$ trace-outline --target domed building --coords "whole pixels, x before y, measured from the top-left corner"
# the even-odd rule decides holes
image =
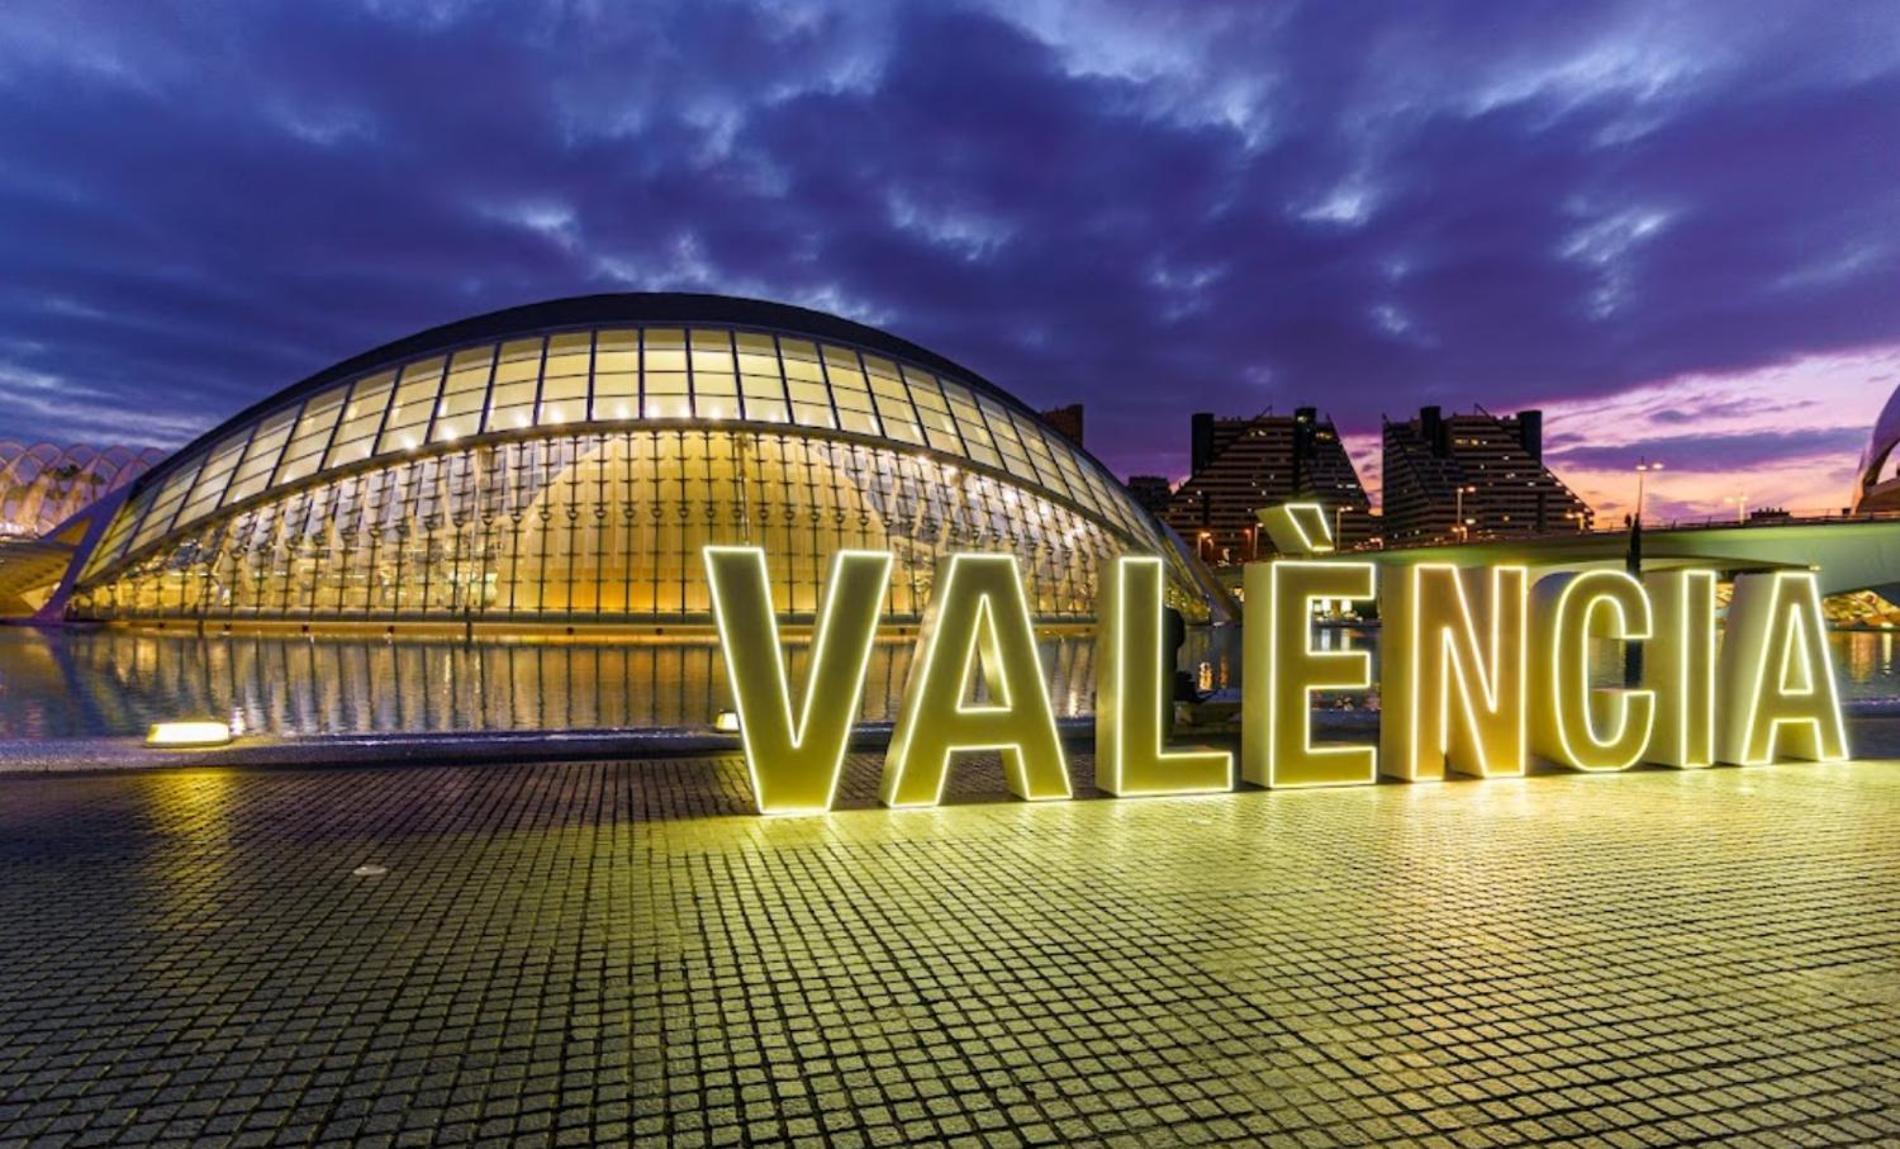
[[[1860,462],[1860,470],[1853,498],[1854,513],[1900,511],[1900,473],[1896,473],[1894,454],[1896,446],[1900,446],[1900,390],[1896,390],[1882,410]]]
[[[505,310],[420,333],[338,364],[242,412],[143,475],[81,550],[66,610],[84,619],[206,619],[298,622],[665,623],[707,619],[709,603],[700,550],[708,544],[754,544],[766,549],[781,612],[811,616],[832,554],[842,549],[888,549],[896,555],[886,616],[914,620],[927,604],[938,557],[954,551],[1009,551],[1018,557],[1033,611],[1045,622],[1092,620],[1099,572],[1122,553],[1167,555],[1171,603],[1192,621],[1207,620],[1220,590],[1104,467],[1003,390],[941,356],[872,328],[802,308],[708,295],[628,294],[576,298]]]

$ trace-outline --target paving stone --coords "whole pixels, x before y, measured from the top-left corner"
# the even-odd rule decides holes
[[[744,767],[731,757],[561,765],[192,771],[0,781],[0,1142],[663,1144],[1426,1144],[1484,1146],[1525,1142],[1855,1144],[1900,1140],[1900,763],[1726,769],[1114,801],[1095,794],[1086,755],[1075,756],[1077,802],[1011,802],[994,756],[960,765],[943,809],[891,812],[875,807],[878,757],[854,753],[833,816],[768,820],[749,815]]]

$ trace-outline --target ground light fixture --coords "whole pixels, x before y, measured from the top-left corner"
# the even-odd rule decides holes
[[[232,730],[226,723],[215,720],[180,720],[153,724],[149,729],[146,741],[147,746],[184,748],[227,745],[232,741]]]

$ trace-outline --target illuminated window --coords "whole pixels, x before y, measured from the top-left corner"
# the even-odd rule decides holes
[[[604,330],[596,333],[593,394],[593,419],[614,421],[639,418],[639,389],[640,355],[639,332],[635,330]]]
[[[283,455],[275,480],[280,484],[295,482],[313,473],[319,468],[350,389],[347,384],[323,392],[307,400]]]
[[[735,337],[745,419],[753,421],[784,423],[789,419],[785,383],[781,375],[776,347],[772,336],[754,333],[738,333]]]
[[[583,422],[587,417],[588,387],[592,353],[592,337],[590,332],[556,334],[549,339],[540,392],[537,424],[552,425]]]
[[[903,375],[909,387],[910,398],[921,420],[928,444],[933,449],[956,455],[965,454],[955,421],[934,377],[915,368],[903,367]]]
[[[243,460],[234,472],[223,500],[224,506],[237,503],[261,491],[270,479],[297,418],[298,410],[292,407],[268,417],[261,423],[248,448]]]
[[[1002,458],[969,390],[963,386],[946,379],[941,384],[945,400],[955,420],[968,457],[990,467],[1002,467]]]
[[[543,339],[513,340],[502,345],[496,365],[484,430],[490,432],[525,429],[532,426],[542,364]]]
[[[657,420],[690,418],[692,414],[688,385],[685,331],[678,329],[649,328],[644,332],[643,363],[644,418]]]
[[[190,493],[179,512],[178,524],[187,524],[216,508],[250,438],[253,428],[247,427],[229,436],[214,446]]]
[[[139,549],[168,530],[182,501],[196,479],[205,459],[201,456],[180,466],[165,482],[154,499],[133,540],[130,549]]]
[[[438,404],[435,423],[430,435],[431,442],[452,441],[479,432],[488,396],[488,389],[496,358],[494,345],[487,345],[458,352],[451,359]]]
[[[806,341],[782,338],[778,341],[793,419],[800,425],[818,428],[830,428],[836,426],[824,369],[820,364],[816,346]]]
[[[403,369],[395,395],[377,445],[377,454],[414,450],[422,445],[439,396],[445,364],[444,359],[438,357],[410,364]]]
[[[694,396],[694,413],[698,418],[715,420],[736,419],[740,416],[731,332],[696,329],[691,332],[692,381]]]
[[[895,362],[867,355],[863,360],[870,388],[886,437],[915,445],[923,445],[925,440],[910,401],[909,391],[904,387]]]
[[[880,434],[880,427],[864,372],[855,354],[845,349],[825,346],[823,368],[829,381],[841,428],[856,433],[875,436]]]

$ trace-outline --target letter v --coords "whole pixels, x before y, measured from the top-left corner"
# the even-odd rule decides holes
[[[746,762],[758,810],[765,814],[818,813],[832,808],[848,741],[860,705],[866,672],[892,564],[889,552],[839,551],[834,557],[814,629],[802,710],[796,722],[763,550],[756,547],[707,546],[703,552],[726,671],[734,693]]]

